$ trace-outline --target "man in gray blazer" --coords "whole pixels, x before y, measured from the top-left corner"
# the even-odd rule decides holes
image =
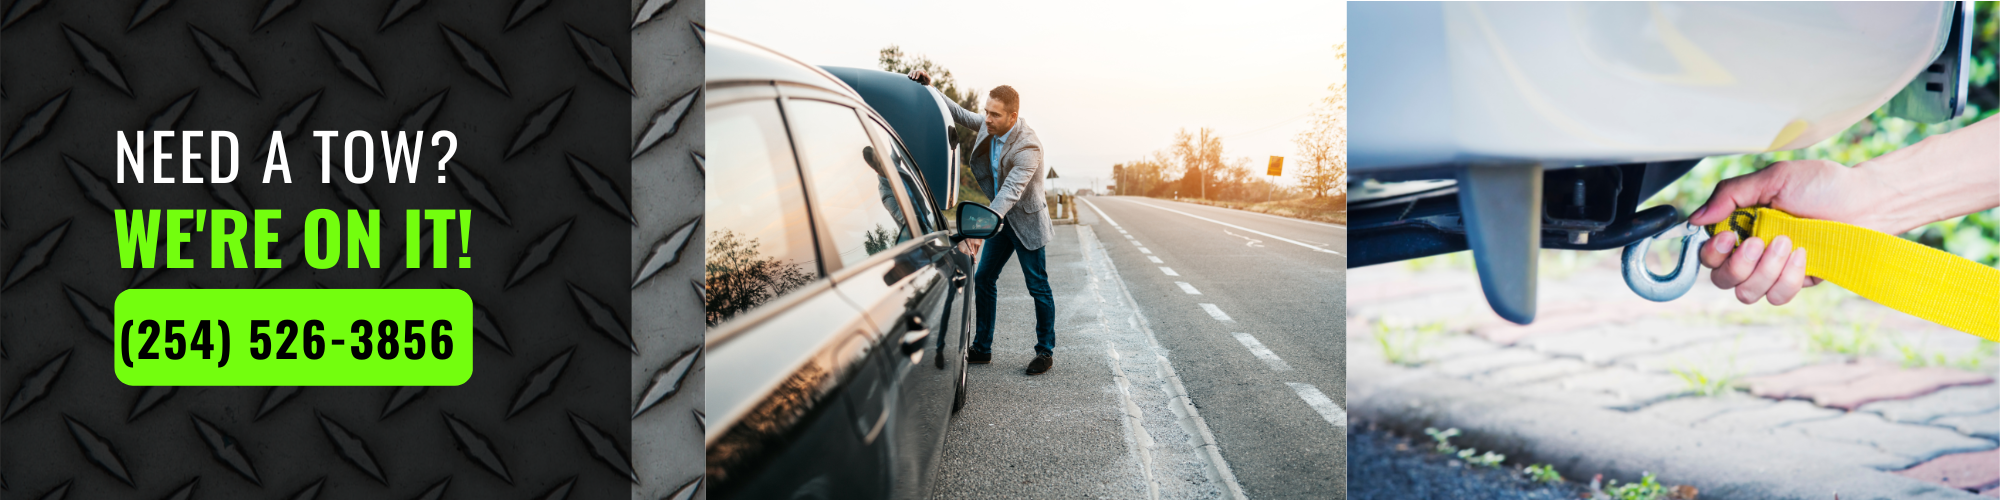
[[[979,129],[968,164],[978,185],[991,201],[989,207],[1004,217],[1003,231],[988,241],[967,240],[964,249],[967,253],[981,252],[974,278],[977,329],[968,362],[990,363],[997,277],[1011,256],[1018,256],[1028,291],[1035,303],[1037,343],[1034,348],[1036,355],[1025,370],[1030,376],[1047,372],[1053,365],[1055,305],[1047,274],[1045,245],[1054,228],[1045,208],[1043,151],[1034,130],[1019,118],[1020,98],[1014,89],[1005,85],[992,89],[983,116],[950,103],[953,120],[960,126]],[[921,70],[910,72],[910,78],[929,85],[929,77]]]

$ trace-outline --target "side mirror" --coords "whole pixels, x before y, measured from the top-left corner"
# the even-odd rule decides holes
[[[988,207],[974,202],[962,202],[957,205],[956,211],[958,232],[952,238],[954,242],[965,239],[983,239],[990,238],[998,234],[1002,220],[1001,216]]]

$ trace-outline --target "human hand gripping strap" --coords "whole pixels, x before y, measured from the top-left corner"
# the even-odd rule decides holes
[[[1768,242],[1780,234],[1789,238],[1795,248],[1810,249],[1805,275],[1827,280],[1885,306],[1992,341],[2000,342],[2000,270],[1887,233],[1838,222],[1800,218],[1771,207],[1737,209],[1727,220],[1704,227],[1711,236],[1722,231],[1735,231],[1742,242],[1753,236]]]

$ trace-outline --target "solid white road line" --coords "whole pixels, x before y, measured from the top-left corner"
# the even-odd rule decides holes
[[[1187,282],[1181,282],[1177,281],[1176,284],[1186,293],[1192,295],[1202,295],[1197,289]]]
[[[1162,272],[1169,276],[1178,276],[1180,275],[1169,267],[1163,267],[1158,267]]]
[[[1156,256],[1149,256],[1145,257],[1153,263],[1164,263],[1161,259]]]
[[[1086,199],[1078,198],[1077,200],[1082,202],[1089,207],[1108,223],[1117,228],[1123,231],[1122,227],[1113,219],[1106,214],[1093,203]]]
[[[1233,322],[1233,320],[1225,313],[1213,304],[1207,303],[1202,303],[1198,305],[1205,310],[1210,316],[1219,321],[1226,322]]]
[[[1233,332],[1232,335],[1241,343],[1250,350],[1253,355],[1267,363],[1274,371],[1291,371],[1291,367],[1260,342],[1248,333]]]
[[[1336,255],[1345,255],[1338,252],[1295,240],[1290,239],[1205,217],[1178,210],[1141,202],[1133,202],[1139,205],[1180,214],[1194,218],[1219,224],[1225,226],[1238,229],[1265,236],[1293,244],[1319,252],[1330,253]]]
[[[1328,422],[1339,428],[1346,428],[1347,413],[1336,404],[1328,397],[1315,387],[1309,384],[1293,382],[1286,383],[1311,407],[1316,411]]]
[[[1346,226],[1341,225],[1274,215],[1244,210],[1239,210],[1195,204],[1190,204],[1198,207],[1209,208],[1220,210],[1230,210],[1246,214],[1266,217],[1290,222],[1310,224],[1330,227],[1344,231],[1348,229]]]

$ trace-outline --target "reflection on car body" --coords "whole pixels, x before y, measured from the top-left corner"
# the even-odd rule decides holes
[[[707,56],[706,303],[708,326],[706,403],[711,420],[705,436],[711,494],[718,498],[913,498],[927,495],[950,416],[964,401],[967,300],[970,258],[953,250],[959,238],[990,235],[999,217],[976,205],[960,206],[959,214],[965,230],[954,235],[943,223],[924,168],[900,139],[904,136],[849,84],[822,70],[725,34],[712,34]]]

